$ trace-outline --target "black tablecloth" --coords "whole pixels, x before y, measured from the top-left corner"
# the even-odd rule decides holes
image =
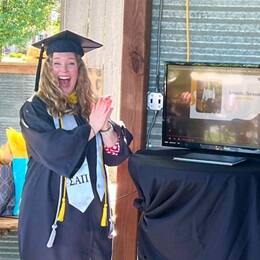
[[[138,254],[139,260],[147,259],[154,260],[260,260],[260,161],[252,159],[232,167],[197,163],[177,162],[172,160],[172,156],[179,151],[165,150],[167,151],[146,151],[134,154],[129,158],[129,171],[139,193],[139,197],[135,202],[135,206],[141,211],[141,215],[138,230]]]

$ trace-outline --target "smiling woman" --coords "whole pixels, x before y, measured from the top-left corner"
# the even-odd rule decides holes
[[[59,86],[63,93],[67,95],[71,93],[74,90],[78,76],[78,65],[75,53],[70,52],[67,52],[63,53],[54,53],[52,59],[52,66],[54,75],[55,75],[59,82]]]
[[[32,98],[25,102],[20,111],[21,128],[27,144],[30,157],[26,179],[24,187],[19,220],[19,242],[21,259],[54,260],[60,259],[65,260],[75,259],[80,260],[86,259],[111,260],[113,225],[110,210],[106,170],[105,165],[116,166],[126,159],[130,153],[128,146],[133,138],[126,128],[124,133],[121,127],[110,120],[110,116],[112,112],[112,100],[110,96],[96,98],[92,92],[85,64],[81,58],[85,52],[99,47],[102,45],[69,31],[65,31],[60,33],[35,44],[43,51],[46,47],[47,58],[42,71],[39,89]]]

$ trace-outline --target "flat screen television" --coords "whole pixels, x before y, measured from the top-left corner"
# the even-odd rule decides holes
[[[229,153],[230,155],[249,154],[259,157],[260,153],[260,67],[255,65],[220,64],[196,63],[178,63],[170,62],[166,64],[165,88],[162,131],[162,145],[167,146],[187,148],[194,150]]]

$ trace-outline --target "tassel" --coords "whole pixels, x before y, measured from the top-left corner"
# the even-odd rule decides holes
[[[58,216],[57,221],[62,222],[64,221],[65,210],[66,206],[66,202],[65,198],[62,198],[62,203],[61,207],[59,211],[59,215]]]
[[[52,226],[52,231],[50,235],[49,239],[47,243],[47,247],[50,248],[52,247],[56,236],[56,230],[57,226],[58,225],[54,224]]]
[[[65,212],[66,204],[66,181],[64,176],[63,189],[62,203],[61,205],[57,219],[57,221],[62,222],[64,221]]]
[[[108,209],[108,204],[106,203],[104,203],[102,215],[101,222],[101,227],[107,227],[108,225],[107,217]]]
[[[113,239],[117,234],[116,229],[115,231],[115,226],[113,221],[110,217],[109,221],[110,225],[108,237],[109,239]]]

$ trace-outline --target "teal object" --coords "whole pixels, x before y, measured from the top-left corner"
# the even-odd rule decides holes
[[[27,168],[28,159],[26,158],[14,158],[12,161],[12,169],[14,181],[15,193],[15,206],[13,210],[13,215],[18,216],[19,214],[20,203],[22,194],[23,186],[24,185]]]

